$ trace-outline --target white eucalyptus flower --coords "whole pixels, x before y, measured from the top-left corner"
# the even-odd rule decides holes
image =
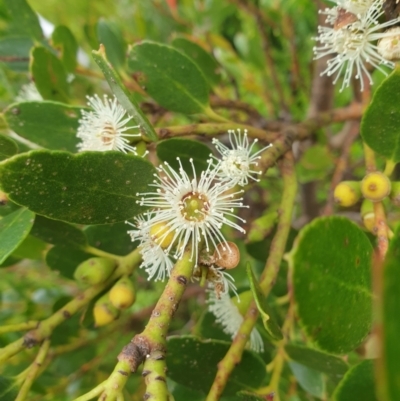
[[[216,322],[220,323],[223,327],[223,331],[233,339],[236,335],[244,319],[237,306],[227,293],[221,294],[219,299],[214,290],[207,290],[209,296],[207,301],[209,310],[216,318]],[[256,328],[253,328],[250,337],[248,345],[249,348],[256,352],[264,352],[264,347],[262,337]]]
[[[213,156],[212,157],[218,161],[219,176],[222,179],[232,180],[236,184],[243,186],[248,184],[249,180],[260,181],[253,176],[261,174],[261,171],[257,170],[258,162],[261,157],[260,154],[273,145],[269,145],[256,152],[252,151],[254,146],[258,141],[256,138],[250,145],[246,129],[242,135],[240,128],[235,131],[233,130],[228,130],[230,147],[228,147],[215,138],[212,141],[221,156],[221,160]]]
[[[378,22],[379,18],[383,15],[382,0],[375,0],[370,2],[366,1],[361,2],[341,1],[339,6],[331,10],[331,12],[325,11],[323,12],[328,15],[327,22],[332,26],[318,26],[319,36],[315,39],[322,45],[314,47],[315,59],[331,55],[333,56],[328,62],[328,68],[321,74],[336,75],[333,84],[337,82],[343,71],[344,75],[341,90],[350,85],[354,70],[355,72],[355,78],[360,80],[361,90],[363,90],[363,76],[367,77],[372,85],[373,81],[371,75],[367,67],[368,64],[376,68],[387,76],[387,72],[381,68],[380,64],[393,68],[394,64],[379,54],[377,47],[375,43],[380,39],[394,36],[394,33],[380,31],[398,22],[399,18],[380,24]],[[343,10],[342,6],[357,12],[354,7],[359,7],[360,9],[357,15],[349,11],[347,15],[340,14]]]
[[[90,111],[82,110],[82,117],[79,122],[80,124],[77,135],[82,141],[78,146],[79,151],[102,151],[117,150],[126,153],[129,151],[137,155],[136,148],[129,144],[130,140],[127,138],[140,136],[140,134],[126,133],[130,130],[139,128],[139,126],[129,126],[127,125],[133,117],[128,116],[123,107],[119,105],[116,98],[111,99],[104,95],[103,99],[96,95],[92,97],[88,97],[88,105],[94,110]]]
[[[221,231],[222,226],[226,225],[244,233],[244,229],[232,220],[235,219],[246,222],[234,213],[234,209],[245,207],[242,203],[241,198],[237,198],[243,191],[231,193],[232,183],[225,181],[218,180],[217,170],[212,168],[212,162],[209,161],[208,168],[197,178],[192,158],[190,162],[192,166],[193,179],[183,170],[179,157],[178,159],[180,166],[178,173],[166,163],[157,168],[161,176],[156,175],[156,180],[151,185],[157,189],[153,192],[138,194],[136,196],[141,196],[140,205],[153,208],[151,221],[153,225],[161,224],[163,228],[157,240],[162,242],[172,234],[172,238],[168,242],[167,252],[174,252],[173,256],[177,259],[181,258],[187,246],[191,244],[191,260],[195,259],[195,266],[198,262],[199,248],[200,243],[203,242],[207,253],[210,249],[210,244],[215,248],[219,242],[227,243]]]
[[[136,219],[136,224],[125,222],[136,228],[127,232],[132,237],[132,241],[140,241],[139,249],[142,256],[142,262],[139,268],[144,268],[144,269],[148,275],[148,281],[155,277],[155,281],[159,280],[164,281],[165,278],[170,276],[170,273],[173,267],[173,263],[168,255],[168,252],[163,247],[157,239],[157,233],[151,232],[152,222],[152,217],[150,214],[145,218],[139,215]]]
[[[30,83],[23,85],[18,93],[18,94],[15,99],[15,100],[19,102],[28,101],[43,101],[42,97],[38,91],[35,84],[31,81]]]

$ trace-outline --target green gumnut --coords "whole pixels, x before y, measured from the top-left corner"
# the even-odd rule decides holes
[[[136,299],[136,295],[135,288],[132,282],[129,277],[125,276],[118,280],[111,289],[109,293],[109,299],[114,306],[118,309],[125,309],[133,305]]]
[[[81,263],[76,269],[74,274],[74,278],[79,282],[86,285],[97,285],[102,283],[106,281],[110,276],[114,270],[116,265],[115,261],[107,258],[97,257],[93,257]]]
[[[254,299],[251,290],[249,290],[239,294],[239,301],[236,296],[231,299],[232,301],[237,307],[241,315],[244,316],[247,311],[252,300]]]
[[[398,182],[392,182],[392,186],[390,195],[390,199],[395,206],[400,206],[400,182],[396,181]]]
[[[94,306],[93,310],[93,314],[95,325],[95,327],[98,327],[106,325],[118,318],[119,314],[119,310],[110,302],[108,293],[97,300]]]

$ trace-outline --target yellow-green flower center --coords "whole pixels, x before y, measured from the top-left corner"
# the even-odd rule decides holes
[[[207,197],[203,194],[196,192],[191,192],[182,197],[181,204],[181,212],[183,216],[186,220],[193,221],[201,221],[205,219],[206,215],[210,208],[209,203]]]

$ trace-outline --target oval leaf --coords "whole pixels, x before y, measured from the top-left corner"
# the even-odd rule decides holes
[[[304,346],[289,344],[285,345],[285,351],[289,357],[291,359],[301,364],[310,368],[330,375],[336,378],[341,378],[345,374],[348,369],[348,365],[341,359],[337,357],[315,349],[308,348]]]
[[[369,106],[364,113],[361,124],[361,135],[363,139],[374,151],[383,156],[396,162],[400,162],[400,110],[398,106],[400,103],[400,93],[398,89],[400,85],[400,68],[398,67],[377,89]]]
[[[189,174],[192,172],[192,166],[190,162],[192,158],[195,169],[198,174],[207,169],[208,165],[207,161],[210,157],[211,151],[209,147],[197,141],[180,138],[171,138],[173,139],[164,140],[157,144],[157,155],[160,160],[168,162],[172,168],[179,172],[180,165],[176,158],[179,157],[181,161],[183,169]]]
[[[0,221],[0,263],[2,263],[23,241],[29,233],[33,224],[35,214],[24,208],[22,208],[4,217]]]
[[[198,390],[207,393],[214,380],[217,369],[218,362],[223,358],[230,347],[231,343],[217,340],[202,340],[192,336],[183,336],[179,337],[168,337],[168,344],[167,363],[169,378],[194,390]],[[252,352],[245,350],[242,356],[241,362],[237,365],[229,378],[224,394],[234,394],[241,390],[259,387],[265,378],[265,363],[258,355]]]
[[[197,65],[200,69],[211,86],[215,85],[220,81],[220,77],[218,74],[219,65],[213,56],[209,53],[201,46],[194,42],[186,38],[182,37],[178,37],[173,40],[172,45],[179,50],[192,59]]]
[[[18,153],[18,146],[15,141],[8,137],[3,135],[0,135],[0,161],[8,158]]]
[[[373,360],[366,360],[351,368],[337,387],[334,392],[331,400],[338,401],[353,401],[357,400],[368,401],[379,401],[375,394],[374,375]],[[395,401],[397,398],[390,398],[390,400]]]
[[[39,46],[34,48],[32,52],[31,69],[32,77],[39,92],[44,99],[66,102],[68,101],[68,95],[69,89],[67,81],[67,73],[61,61],[52,53],[44,47]]]
[[[108,62],[106,58],[104,46],[101,45],[99,51],[93,51],[92,56],[102,71],[112,91],[121,105],[140,127],[141,133],[148,137],[151,141],[157,141],[158,137],[153,128],[135,100],[132,97],[122,83],[119,77],[112,67]]]
[[[301,231],[298,238],[297,247],[293,252],[291,260],[293,271],[293,285],[295,300],[297,304],[297,311],[306,332],[321,348],[333,353],[345,353],[353,349],[361,343],[370,330],[371,324],[371,309],[370,270],[372,250],[371,244],[363,231],[348,219],[339,217],[318,218]]]
[[[397,230],[396,234],[391,242],[384,267],[383,278],[383,291],[382,310],[383,332],[383,342],[382,346],[383,352],[382,365],[383,375],[382,373],[384,391],[387,395],[387,399],[393,401],[400,401],[400,344],[399,340],[400,326],[399,314],[400,308],[400,276],[399,271],[400,249],[400,230]]]
[[[153,179],[153,174],[157,171],[150,163],[140,157],[114,152],[84,152],[75,156],[67,152],[47,151],[31,151],[14,157],[0,164],[0,184],[3,189],[15,203],[26,206],[38,214],[54,219],[80,224],[101,224],[112,223],[129,219],[143,210],[136,202],[138,192],[145,192]]]
[[[83,246],[87,245],[87,241],[84,233],[78,228],[70,224],[60,221],[49,219],[43,216],[37,215],[30,234],[46,242],[51,244]]]
[[[131,236],[126,232],[131,228],[124,222],[112,224],[90,226],[85,229],[84,232],[90,245],[109,253],[116,255],[122,256],[126,255],[132,251],[137,247],[137,243],[132,241]]]
[[[77,63],[76,56],[77,58],[78,45],[76,40],[69,28],[61,25],[56,27],[52,34],[51,40],[53,47],[57,49],[60,52],[61,60],[65,68],[68,72],[73,73],[75,70]]]
[[[208,85],[202,73],[197,65],[188,57],[174,48],[161,44],[147,41],[141,43],[133,46],[129,54],[129,67],[136,75],[139,82],[150,96],[154,98],[160,105],[170,110],[187,114],[202,113],[208,108]]]
[[[20,136],[45,148],[53,150],[66,150],[72,152],[76,152],[79,140],[76,135],[81,115],[81,108],[71,106],[61,103],[49,101],[41,102],[24,102],[11,105],[4,111],[4,116],[10,128]]]

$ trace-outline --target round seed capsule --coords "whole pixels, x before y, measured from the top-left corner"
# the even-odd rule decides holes
[[[235,243],[229,241],[225,243],[219,243],[216,248],[213,255],[215,263],[218,266],[227,269],[232,269],[236,267],[239,263],[240,259],[240,253],[239,249]]]
[[[364,178],[361,183],[361,192],[365,199],[369,199],[373,202],[377,202],[382,200],[390,194],[391,190],[391,183],[388,177],[384,174],[378,171],[367,174]]]

